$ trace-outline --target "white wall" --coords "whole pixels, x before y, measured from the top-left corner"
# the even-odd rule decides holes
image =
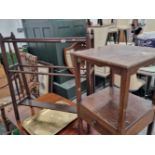
[[[0,19],[0,33],[4,36],[2,37],[6,37],[10,36],[11,32],[13,32],[16,38],[25,38],[24,32],[19,32],[18,33],[17,28],[23,28],[22,22],[21,19]],[[18,43],[18,47],[21,47],[27,43]],[[8,48],[7,49],[8,51]]]
[[[17,32],[17,28],[23,28],[22,21],[19,19],[0,19],[0,34],[1,32],[4,37],[9,36],[10,36],[11,31],[12,32],[14,33],[16,37],[20,38],[24,38],[25,37],[24,32]]]
[[[146,22],[146,26],[144,28],[145,33],[146,32],[155,31],[155,19],[147,19]]]
[[[123,25],[128,26],[130,23],[130,19],[117,19],[117,25],[119,26]]]

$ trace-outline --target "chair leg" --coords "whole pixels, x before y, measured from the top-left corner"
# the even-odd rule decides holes
[[[147,131],[147,135],[152,135],[153,133],[154,125],[154,121],[150,124],[149,125]]]
[[[79,127],[80,131],[79,129],[80,133],[78,134],[83,135],[89,135],[91,130],[91,126],[86,122],[82,122],[84,121],[81,119],[79,121]]]
[[[117,42],[117,32],[114,32],[113,35],[115,45]]]
[[[106,78],[104,78],[103,81],[103,88],[105,88],[106,84]]]
[[[117,40],[119,41],[117,41],[119,45],[120,39],[120,29],[118,32],[118,36]]]
[[[109,32],[106,39],[106,41],[105,45],[107,45],[109,41]]]
[[[78,124],[79,134],[82,135],[84,134],[83,121],[80,117],[78,120]]]
[[[128,41],[126,40],[128,40],[127,37],[127,30],[124,30],[125,40],[126,44],[126,46]]]
[[[153,120],[149,125],[147,131],[147,135],[152,135],[153,133],[155,120],[155,113],[154,116]]]
[[[10,131],[7,119],[5,113],[5,109],[3,107],[1,110],[1,114],[5,127],[6,131],[9,132],[10,132]]]
[[[87,133],[89,136],[91,128],[91,127],[87,122]]]

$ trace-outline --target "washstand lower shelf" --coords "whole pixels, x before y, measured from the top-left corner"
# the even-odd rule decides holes
[[[91,95],[84,98],[83,99],[80,105],[79,116],[84,120],[85,120],[92,126],[102,134],[120,134],[118,130],[118,121],[120,93],[120,89],[116,88],[111,88],[109,87],[105,89]],[[126,109],[125,130],[124,134],[136,134],[140,132],[143,128],[151,123],[153,119],[154,113],[153,109],[152,102],[139,97],[130,93],[129,92],[127,111]]]

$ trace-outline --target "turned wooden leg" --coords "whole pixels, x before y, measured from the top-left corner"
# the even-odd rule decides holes
[[[9,132],[10,130],[8,124],[8,123],[5,113],[5,109],[3,107],[1,110],[1,114],[5,127],[6,131]]]

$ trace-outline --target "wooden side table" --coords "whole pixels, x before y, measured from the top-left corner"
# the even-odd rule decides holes
[[[148,126],[147,134],[152,134],[154,123],[155,114],[154,110],[155,105],[155,101],[151,102],[142,98],[129,93],[130,75],[135,74],[140,67],[149,65],[155,63],[155,49],[149,48],[130,46],[113,45],[111,46],[107,46],[100,48],[94,49],[90,49],[83,51],[79,51],[72,54],[74,60],[74,64],[76,71],[77,99],[79,122],[79,127],[82,134],[83,132],[82,120],[85,120],[90,126],[94,128],[102,134],[137,134],[146,127]],[[109,66],[111,69],[111,86],[95,93],[94,84],[94,65],[103,66]],[[88,89],[87,96],[82,99],[81,95],[80,72],[80,60],[85,60],[87,64],[87,73]],[[119,74],[121,77],[121,85],[120,89],[114,87],[113,80],[114,74]]]

